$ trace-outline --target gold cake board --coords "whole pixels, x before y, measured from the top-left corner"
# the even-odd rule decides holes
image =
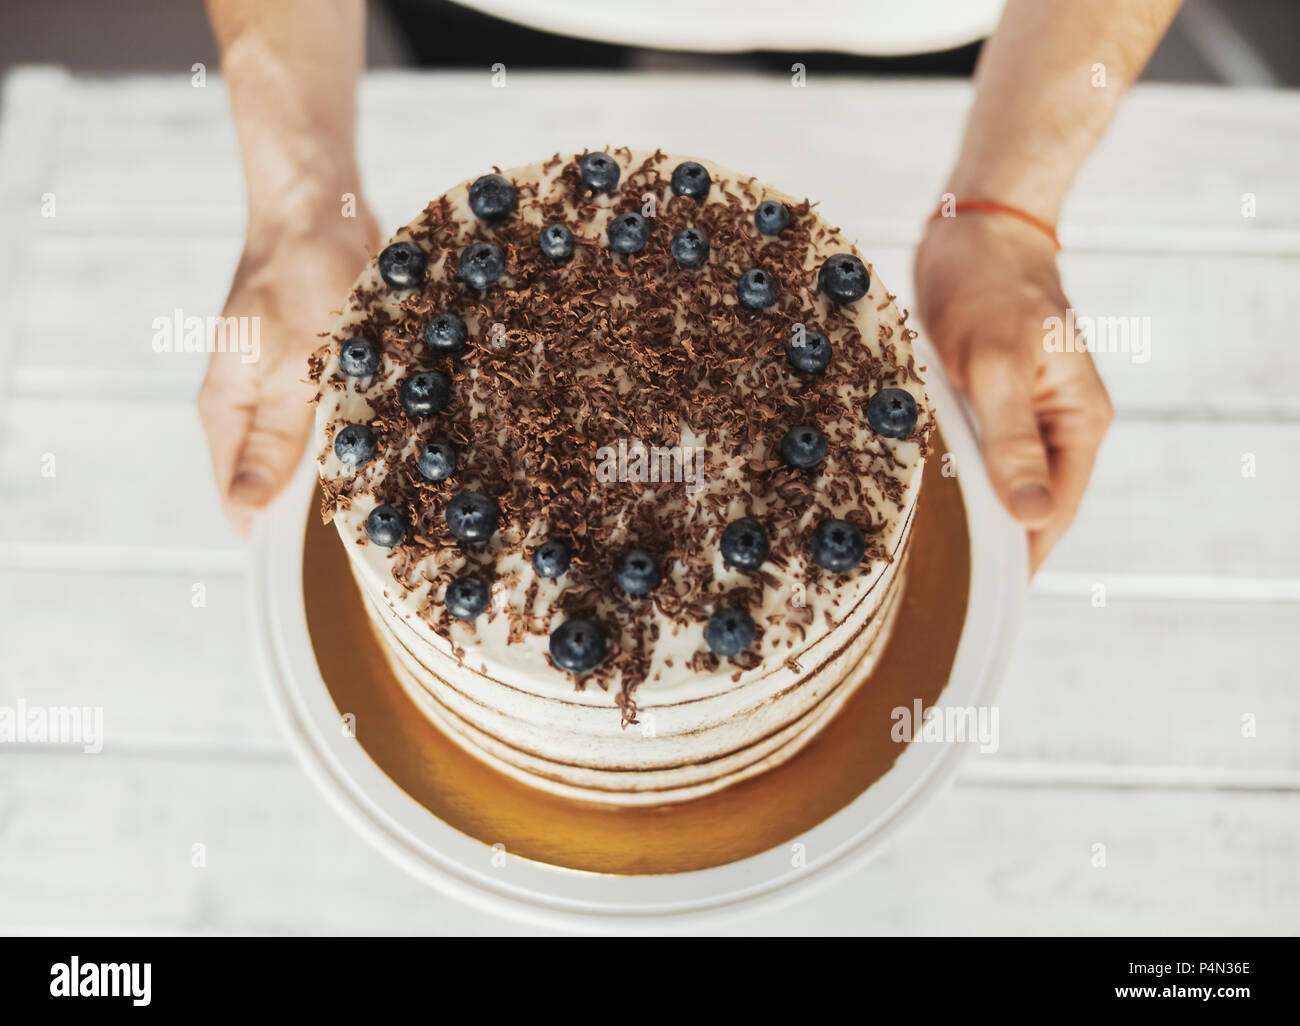
[[[705,869],[753,856],[794,840],[852,802],[892,767],[904,746],[891,738],[894,708],[934,704],[948,680],[965,619],[970,575],[970,542],[964,505],[956,480],[940,474],[940,460],[932,456],[926,467],[912,535],[907,580],[893,633],[872,674],[817,737],[783,765],[717,793],[677,805],[619,808],[565,799],[528,786],[487,766],[438,730],[403,690],[369,628],[364,606],[335,529],[321,523],[313,502],[305,537],[302,578],[308,628],[321,676],[341,715],[352,714],[358,743],[385,775],[432,814],[455,829],[490,846],[500,844],[513,855],[564,868],[611,874],[665,874]],[[932,438],[932,454],[946,451],[941,436]]]

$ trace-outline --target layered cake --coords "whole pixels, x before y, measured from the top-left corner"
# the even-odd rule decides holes
[[[337,527],[374,628],[394,670],[422,713],[477,757],[530,784],[576,798],[617,804],[674,802],[699,797],[777,765],[806,745],[869,675],[888,636],[904,584],[910,533],[932,421],[903,313],[852,244],[804,202],[704,160],[619,149],[571,155],[470,180],[436,199],[380,252],[357,280],[330,341],[313,358],[323,516]]]

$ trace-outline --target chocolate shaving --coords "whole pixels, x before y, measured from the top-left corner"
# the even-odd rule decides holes
[[[903,316],[867,345],[850,309],[821,297],[805,255],[836,232],[819,220],[808,201],[791,205],[789,227],[775,240],[760,235],[752,219],[764,189],[752,179],[736,183],[745,199],[714,186],[706,203],[670,193],[667,158],[658,153],[627,170],[612,201],[612,212],[640,211],[645,193],[657,198],[648,245],[638,255],[616,255],[592,222],[601,209],[579,181],[576,158],[553,157],[544,168],[562,167],[552,196],[518,182],[518,213],[497,224],[460,221],[446,195],[431,203],[407,233],[430,257],[427,281],[404,300],[396,317],[384,306],[385,290],[358,286],[351,299],[363,316],[348,329],[380,344],[387,369],[362,390],[386,472],[377,486],[371,473],[323,483],[322,515],[327,520],[367,491],[404,512],[413,530],[392,556],[393,578],[409,591],[429,558],[455,549],[486,578],[504,552],[525,552],[550,535],[566,539],[573,557],[556,604],[561,616],[599,619],[612,645],[604,665],[575,686],[620,684],[614,698],[626,726],[637,722],[633,691],[649,674],[658,631],[650,631],[652,608],[697,634],[719,604],[756,607],[762,589],[784,581],[767,569],[752,574],[752,586],[721,594],[712,570],[721,530],[738,509],[764,523],[771,545],[770,565],[784,570],[808,548],[812,528],[835,507],[848,506],[867,536],[869,560],[893,558],[876,538],[891,512],[873,513],[869,481],[889,505],[901,510],[906,490],[892,442],[857,443],[866,401],[880,388],[921,382],[910,354],[900,361],[895,341],[914,338]],[[682,446],[682,425],[709,441],[712,476],[734,465],[745,468],[736,488],[684,502],[682,481],[597,481],[598,451],[623,439],[661,447]],[[448,531],[442,514],[451,496],[472,488],[494,497],[501,508],[501,530],[488,545],[464,547]],[[440,415],[414,421],[400,406],[397,387],[410,373],[437,368],[453,379],[452,401]],[[612,586],[610,565],[617,554],[635,546],[660,558],[665,580],[649,599],[632,600]],[[470,290],[456,276],[457,255],[475,241],[494,241],[506,255],[506,275],[486,291]],[[781,463],[776,449],[785,431],[799,424],[813,424],[829,439],[829,458],[816,472],[798,471]],[[786,358],[786,343],[799,323],[830,336],[835,357],[824,375],[796,373]],[[469,345],[455,356],[434,354],[422,340],[426,324],[438,312],[456,312],[471,328]],[[418,474],[414,453],[428,439],[452,441],[459,453],[458,474],[450,481],[431,483]],[[753,266],[767,270],[781,285],[776,305],[758,313],[737,305],[734,283]],[[540,254],[537,228],[523,214],[568,224],[577,238],[573,259],[558,265]],[[510,643],[547,631],[551,617],[537,614],[535,584],[508,607]],[[708,235],[711,255],[701,270],[681,269],[668,251],[671,238],[686,226]],[[324,380],[325,351],[312,355],[309,372],[319,388],[362,388],[354,380]],[[428,602],[421,612],[437,632],[451,637],[446,609]],[[715,671],[720,661],[702,645],[688,662],[695,671]],[[781,617],[804,638],[810,611],[789,606]],[[911,439],[925,447],[933,416],[925,410]],[[747,670],[760,663],[756,646],[730,662]],[[813,565],[809,587],[824,577]]]

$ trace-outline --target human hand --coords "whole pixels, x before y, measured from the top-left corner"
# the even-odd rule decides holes
[[[1099,446],[1113,416],[1112,405],[1089,352],[1048,352],[1044,345],[1046,317],[1064,318],[1068,302],[1061,288],[1053,244],[1037,230],[1008,217],[968,213],[932,220],[915,256],[915,284],[919,317],[954,382],[970,396],[980,427],[980,444],[992,484],[1003,504],[1029,532],[1031,572],[1036,571],[1071,524],[1088,482]]]
[[[336,206],[320,216],[278,216],[271,222],[252,223],[222,316],[260,318],[260,349],[255,360],[248,363],[240,352],[213,352],[198,399],[199,412],[208,440],[215,477],[229,521],[246,536],[254,515],[276,495],[295,470],[309,436],[315,387],[306,381],[308,356],[322,344],[319,334],[334,327],[330,311],[338,310],[354,280],[380,241],[378,226],[367,208],[360,207],[355,218],[340,217]]]

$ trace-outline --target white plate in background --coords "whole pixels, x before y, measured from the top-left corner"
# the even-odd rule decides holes
[[[968,44],[993,32],[1001,12],[1004,0],[730,0],[655,0],[646,4],[596,0],[463,0],[464,5],[515,23],[561,35],[656,49],[731,53],[755,50],[794,52],[841,52],[877,56],[897,56],[940,51]]]

